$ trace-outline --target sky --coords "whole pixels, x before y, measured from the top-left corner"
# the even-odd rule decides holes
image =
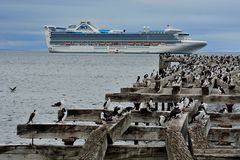
[[[44,25],[52,25],[62,27],[66,27],[71,24],[77,24],[82,20],[86,20],[90,21],[99,28],[116,29],[125,29],[132,32],[142,31],[144,26],[148,26],[153,30],[162,30],[169,24],[186,32],[188,32],[193,40],[203,40],[208,42],[208,45],[201,50],[201,52],[236,52],[240,51],[240,1],[238,0],[151,0],[39,0],[1,0],[0,11],[0,51],[47,51],[43,29]]]

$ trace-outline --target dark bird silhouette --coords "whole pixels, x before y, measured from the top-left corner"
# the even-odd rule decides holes
[[[35,114],[36,110],[34,110],[33,114],[32,112],[27,123],[25,124],[29,124],[31,121],[33,124],[33,119],[35,116]]]
[[[189,123],[191,124],[192,122],[197,120],[198,121],[204,118],[205,116],[205,111],[202,109],[197,112],[198,113],[193,114],[192,119]]]
[[[136,82],[138,83],[140,79],[140,76],[138,76]]]
[[[64,100],[60,100],[62,101],[56,102],[56,103],[51,106],[53,107],[59,107],[63,105],[64,104]]]
[[[228,113],[227,108],[224,108],[220,110],[219,113]]]
[[[15,92],[16,90],[16,86],[12,88],[10,87],[9,87],[11,91],[11,92]]]
[[[107,99],[103,105],[104,110],[105,109],[109,109],[109,108],[111,104],[110,96],[109,98],[108,96],[108,101]]]
[[[133,109],[134,111],[134,107],[129,106],[124,109],[125,110],[128,112],[132,111]]]
[[[170,113],[169,117],[168,118],[169,121],[172,117],[177,118],[177,114],[178,116],[181,112],[181,109],[177,107],[175,107]]]

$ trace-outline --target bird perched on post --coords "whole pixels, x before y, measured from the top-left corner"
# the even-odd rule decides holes
[[[198,106],[198,111],[203,110],[204,110],[205,114],[207,114],[207,107],[208,105],[202,101],[201,102],[201,103],[199,107]]]
[[[34,108],[34,112],[31,113],[28,121],[26,124],[29,124],[31,121],[33,124],[33,119],[35,116],[35,114],[36,110]]]
[[[171,111],[169,116],[168,119],[169,121],[172,117],[177,118],[182,112],[182,111],[179,107],[175,106],[177,107],[173,107],[175,108]]]
[[[64,106],[65,98],[65,96],[61,101],[57,102],[51,106],[54,107],[59,107],[58,114],[58,121],[55,123],[62,122],[65,120],[65,119],[67,115],[67,110],[62,106]]]
[[[66,112],[67,112],[65,108],[61,108],[58,112],[58,121],[55,123],[62,122],[64,121],[66,116]]]
[[[192,119],[189,123],[191,124],[193,121],[199,121],[205,117],[205,115],[206,115],[204,110],[202,109],[197,112],[198,113],[193,114]]]
[[[108,112],[104,111],[100,113],[100,118],[103,124],[105,122],[113,121],[112,115],[106,113]]]
[[[161,115],[159,117],[159,126],[165,126],[165,124],[167,120],[167,118],[165,116]]]
[[[223,88],[219,85],[218,86],[218,90],[220,94],[225,94],[225,92]]]
[[[228,113],[227,108],[224,108],[220,110],[219,113]]]
[[[107,110],[110,108],[111,102],[110,98],[109,96],[107,101],[105,101],[104,105],[103,103],[103,108]]]

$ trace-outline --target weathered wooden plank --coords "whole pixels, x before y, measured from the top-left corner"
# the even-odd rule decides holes
[[[148,144],[149,145],[128,145],[127,147],[124,145],[117,145],[119,146],[113,145],[109,146],[106,153],[105,160],[155,160],[159,159],[162,160],[166,160],[168,159],[166,151],[165,145],[158,145],[152,146]]]
[[[208,135],[208,140],[212,141],[213,142],[218,142],[219,144],[232,143],[234,144],[231,144],[239,147],[240,145],[240,128],[225,128],[215,127],[211,127]]]
[[[112,101],[119,102],[142,102],[150,99],[151,98],[152,98],[154,102],[170,102],[177,101],[182,97],[189,97],[203,101],[207,103],[225,103],[223,104],[230,103],[228,104],[235,103],[240,103],[240,94],[232,95],[219,95],[215,94],[207,95],[203,96],[198,94],[184,94],[170,95],[154,93],[112,93],[110,94],[106,94],[105,97],[110,97]]]
[[[91,132],[84,145],[83,146],[81,151],[79,155],[79,160],[93,160],[97,159],[102,160],[104,159],[108,144],[107,133],[107,127],[106,125],[102,125],[95,130]]]
[[[82,149],[82,146],[64,146],[42,145],[32,145],[34,146],[26,145],[0,145],[0,159],[3,160],[31,160],[35,159],[40,160],[74,160],[79,159],[79,154]],[[110,145],[107,149],[105,160],[120,159],[148,158],[153,157],[159,159],[167,160],[167,157],[165,145],[158,146],[142,145]]]
[[[48,138],[55,138],[66,139],[70,137],[74,137],[80,139],[86,139],[92,131],[98,128],[100,126],[92,126],[87,124],[85,125],[73,125],[69,124],[61,125],[52,125],[44,124],[46,125],[40,124],[41,125],[35,124],[33,124],[28,126],[26,125],[19,125],[19,129],[22,133],[18,133],[21,138],[43,138],[41,139]],[[121,140],[164,140],[165,138],[165,133],[164,133],[166,128],[159,126],[153,126],[149,127],[143,126],[136,126],[132,125],[123,133],[124,134],[116,139]],[[39,128],[44,128],[44,130],[43,130]]]
[[[131,140],[154,141],[164,141],[166,138],[166,127],[158,126],[146,126],[142,127],[136,126],[133,126],[129,127],[123,135],[122,134],[121,140]]]
[[[240,159],[240,149],[236,148],[213,148],[209,149],[196,149],[194,156],[197,160],[231,160],[236,159],[234,160]]]
[[[101,109],[68,109],[68,116],[66,117],[66,121],[83,121],[96,122],[100,122],[100,116],[99,116],[102,111]],[[164,115],[165,116],[169,115],[169,112],[164,111],[166,112],[159,111],[155,112],[143,113],[139,111],[132,111],[131,117],[131,122],[136,122],[157,123],[160,115]],[[108,111],[111,112],[113,111]]]
[[[93,130],[99,127],[95,125],[89,126],[91,125],[86,125],[66,124],[23,124],[19,124],[17,127],[17,135],[18,135],[22,138],[57,138],[66,139],[72,137],[80,139],[83,138],[84,140],[87,136],[88,137],[92,130]]]
[[[53,160],[51,159],[58,160],[74,160],[79,159],[79,154],[82,147],[83,146],[70,146],[66,147],[64,146],[44,145],[16,145],[10,144],[12,145],[0,145],[0,159],[3,160],[34,160],[32,159],[41,160]]]
[[[120,119],[117,123],[113,124],[114,125],[106,124],[110,127],[107,128],[108,140],[111,140],[112,143],[121,137],[124,132],[130,127],[131,121],[131,113],[128,113],[128,114],[121,118]]]
[[[233,126],[235,125],[239,125],[240,123],[240,113],[223,113],[225,114],[214,112],[208,112],[209,116],[210,114],[211,124],[213,126],[217,126],[223,124],[227,124],[225,125],[229,124]]]
[[[100,117],[100,113],[104,110],[102,109],[68,109],[68,113],[66,119],[64,120],[69,121],[84,121],[95,122],[99,122],[99,123],[101,122]],[[108,112],[112,112],[114,111],[110,111]]]
[[[170,112],[166,111],[162,111],[148,112],[134,111],[133,110],[131,115],[132,117],[132,122],[150,123],[158,123],[160,115],[164,115],[166,117],[168,116]]]
[[[147,87],[124,87],[126,88],[121,88],[120,91],[121,93],[130,92],[135,92],[139,90],[141,90]]]
[[[204,149],[209,147],[208,140],[207,138],[208,132],[210,128],[210,116],[208,116],[206,117],[200,121],[195,121],[191,124],[190,124],[188,128],[189,138],[189,147],[192,153],[194,154],[195,150],[198,149]]]
[[[166,146],[168,157],[169,159],[173,159],[173,160],[177,159],[192,160],[193,160],[193,158],[190,152],[186,143],[185,137],[187,133],[188,117],[188,113],[184,113],[180,118],[174,119],[173,119],[169,122],[169,126],[166,131]]]
[[[113,142],[121,136],[127,129],[130,126],[131,122],[131,113],[129,113],[121,117],[114,123],[106,123],[101,126],[95,130],[91,132],[85,143],[82,148],[82,150],[80,154],[80,160],[88,160],[97,159],[102,160],[104,159],[108,144],[113,144]]]

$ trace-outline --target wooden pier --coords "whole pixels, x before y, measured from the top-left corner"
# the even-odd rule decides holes
[[[70,123],[27,124],[19,124],[17,127],[17,135],[22,138],[35,139],[61,139],[65,145],[60,146],[54,145],[39,145],[35,144],[27,145],[0,145],[0,159],[11,159],[26,160],[31,159],[48,160],[52,159],[61,160],[99,160],[122,159],[141,160],[146,159],[153,160],[157,159],[166,160],[219,160],[240,159],[240,113],[231,112],[236,104],[240,103],[240,56],[201,56],[195,55],[187,56],[159,55],[159,67],[158,76],[148,77],[143,81],[136,82],[132,87],[121,88],[120,93],[109,93],[105,95],[106,99],[110,98],[112,102],[133,102],[135,110],[134,110],[118,117],[117,120],[103,123],[99,116],[104,109],[68,109],[67,117],[65,121]],[[180,117],[176,118],[172,118],[163,126],[159,126],[159,118],[161,115],[168,117],[172,109],[169,103],[178,102],[182,97],[194,98],[195,105],[190,109],[184,108]],[[207,114],[203,119],[189,123],[194,113],[196,113],[201,102],[218,105],[219,104],[227,104],[228,113],[210,112],[211,108],[208,108]],[[146,112],[139,111],[140,103],[149,101],[150,97],[154,101],[156,111]],[[170,70],[171,66],[171,62],[179,62],[181,67]],[[83,145],[75,145],[74,142],[80,139],[86,140]],[[112,113],[114,110],[108,110],[107,113]],[[227,76],[232,80],[226,81]],[[225,92],[220,92],[219,87]]]

